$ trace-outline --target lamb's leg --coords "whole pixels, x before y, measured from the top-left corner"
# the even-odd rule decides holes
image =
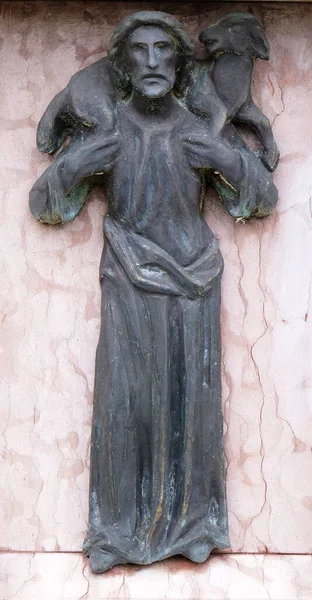
[[[260,139],[262,146],[261,159],[264,164],[270,171],[274,171],[278,163],[279,157],[279,152],[275,141],[270,123],[266,116],[262,113],[258,107],[251,101],[249,105],[239,112],[235,117],[235,121],[246,124],[255,130]]]
[[[64,115],[67,110],[68,113],[69,95],[68,86],[53,98],[43,115],[38,126],[37,135],[37,146],[40,151],[43,152],[52,154],[58,150],[64,141],[70,130],[69,125],[64,119]]]
[[[207,66],[198,64],[194,77],[190,83],[186,97],[186,104],[191,111],[204,117],[208,117],[210,120],[210,131],[211,135],[217,137],[222,134],[225,126],[228,120],[228,114],[225,106],[218,96],[214,85],[211,79]]]
[[[218,97],[210,94],[209,95],[198,93],[194,99],[190,99],[188,103],[190,109],[196,114],[210,118],[210,131],[211,135],[217,137],[222,134],[227,121],[227,112],[225,107]]]

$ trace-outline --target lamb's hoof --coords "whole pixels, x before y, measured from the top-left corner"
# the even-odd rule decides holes
[[[266,168],[271,172],[273,172],[276,168],[278,164],[280,156],[279,152],[277,148],[275,148],[271,150],[264,150],[261,154],[260,156],[263,163]]]
[[[183,552],[183,556],[184,556],[194,562],[198,563],[202,563],[206,561],[210,554],[213,548],[210,543],[204,540],[199,540],[191,545],[187,550]]]
[[[92,572],[97,574],[102,573],[108,570],[118,563],[122,562],[112,553],[104,550],[98,549],[94,549],[90,551],[89,562],[90,568]]]

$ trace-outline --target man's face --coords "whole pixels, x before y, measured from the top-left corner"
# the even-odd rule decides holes
[[[163,96],[173,87],[175,80],[176,58],[176,52],[173,40],[161,27],[149,26],[140,26],[129,35],[126,45],[126,52],[128,64],[131,74],[133,88],[149,98],[158,98]]]

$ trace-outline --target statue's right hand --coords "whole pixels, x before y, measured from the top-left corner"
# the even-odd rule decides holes
[[[66,157],[66,167],[70,172],[75,180],[83,179],[94,174],[103,174],[108,171],[111,165],[118,153],[121,145],[121,136],[118,132],[110,133],[98,131],[96,136],[81,144],[73,156],[69,151]],[[73,181],[74,185],[78,181]]]

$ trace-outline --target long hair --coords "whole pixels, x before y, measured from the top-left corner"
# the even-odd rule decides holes
[[[151,26],[160,27],[170,35],[174,42],[176,50],[177,61],[176,68],[176,77],[173,91],[179,96],[183,95],[188,84],[191,72],[193,68],[193,45],[185,29],[178,19],[166,13],[159,11],[140,11],[125,18],[116,28],[111,38],[108,51],[108,56],[111,66],[116,77],[116,83],[123,96],[128,95],[132,89],[131,74],[127,66],[125,50],[125,43],[129,35],[137,28],[143,26]]]

